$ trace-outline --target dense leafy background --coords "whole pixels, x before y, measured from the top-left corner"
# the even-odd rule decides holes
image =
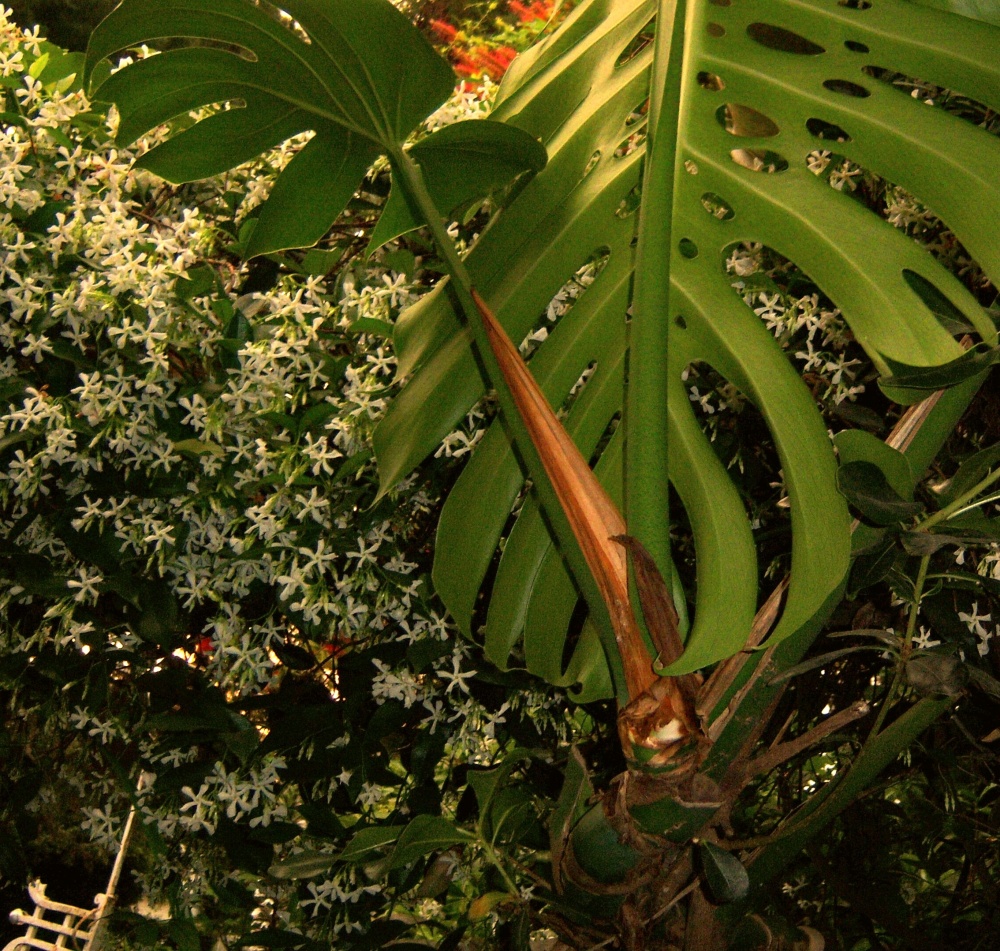
[[[378,166],[318,249],[241,263],[249,222],[296,144],[203,184],[170,187],[130,165],[156,136],[125,152],[112,146],[113,118],[86,101],[72,76],[79,64],[5,26],[0,367],[1,700],[0,859],[4,908],[22,904],[25,878],[41,873],[55,895],[85,903],[102,886],[109,856],[140,772],[146,832],[132,852],[119,940],[129,947],[236,947],[251,927],[263,946],[376,948],[397,937],[433,945],[520,948],[566,911],[547,888],[546,826],[576,742],[598,788],[622,769],[609,704],[579,705],[520,671],[501,673],[447,623],[429,585],[430,551],[440,502],[494,412],[483,402],[399,492],[380,501],[369,450],[371,430],[395,390],[390,330],[401,309],[436,283],[440,266],[420,233],[362,257],[389,182]],[[763,914],[819,928],[833,947],[991,947],[1000,899],[996,700],[973,691],[759,901]],[[885,434],[895,412],[872,384],[875,372],[820,289],[779,254],[758,245],[733,249],[731,278],[808,379],[830,425]],[[701,365],[688,377],[690,402],[754,517],[764,577],[785,569],[788,525],[778,464],[762,417],[723,380]],[[951,546],[934,554],[935,585],[921,603],[917,642],[939,674],[962,651],[971,670],[996,674],[997,554]],[[472,4],[423,10],[428,27],[469,80],[430,125],[484,114],[505,58],[545,26],[533,5]],[[941,222],[902,191],[830,153],[818,155],[816,172],[931,248],[989,308],[996,293]],[[828,709],[884,696],[896,644],[884,641],[799,675],[773,722],[801,734]],[[845,765],[864,737],[864,723],[762,778],[732,816],[736,835],[759,836]],[[897,547],[887,574],[856,590],[831,621],[831,630],[904,630],[917,560]],[[997,389],[987,385],[948,445],[929,482],[952,476],[959,463],[996,440]],[[559,289],[524,346],[529,354],[593,275],[593,266]],[[938,88],[917,87],[918,94],[957,111],[976,107]],[[688,527],[675,525],[681,575],[693,571]],[[489,218],[475,208],[453,233],[470,243]],[[816,653],[869,643],[821,638]]]

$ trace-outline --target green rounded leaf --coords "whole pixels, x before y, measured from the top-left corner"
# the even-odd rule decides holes
[[[545,147],[535,138],[514,126],[489,120],[467,120],[447,126],[417,143],[410,151],[411,157],[420,165],[428,190],[440,212],[445,215],[486,197],[526,172],[538,173],[546,165],[547,157]],[[369,252],[421,225],[422,216],[395,184],[370,240]]]
[[[329,853],[314,851],[303,851],[269,867],[268,874],[273,878],[285,880],[295,880],[309,878],[329,872],[337,859],[336,855]]]
[[[422,856],[456,845],[470,842],[474,839],[470,834],[456,827],[452,822],[441,816],[421,815],[411,821],[399,836],[390,858],[390,869],[399,868],[409,864]]]
[[[699,853],[705,877],[714,900],[721,904],[737,901],[745,897],[749,889],[749,877],[746,869],[738,859],[731,853],[710,842],[700,842]]]
[[[843,464],[837,471],[837,488],[853,507],[868,521],[878,525],[887,526],[896,524],[924,510],[922,503],[905,500],[890,484],[882,470],[875,463],[859,460]]]

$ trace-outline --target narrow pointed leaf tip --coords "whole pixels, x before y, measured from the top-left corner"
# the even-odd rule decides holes
[[[624,672],[629,701],[619,713],[618,727],[623,749],[628,757],[661,766],[700,735],[694,708],[694,695],[698,681],[696,675],[678,679],[658,677],[630,601],[626,552],[640,550],[645,608],[657,627],[657,635],[668,657],[680,651],[676,614],[662,578],[648,563],[653,561],[638,542],[626,535],[623,517],[556,416],[517,349],[476,290],[471,293],[499,367],[525,427],[607,609]],[[673,634],[659,628],[661,620],[668,630],[672,622]]]
[[[315,133],[278,177],[248,247],[248,256],[315,244],[347,204],[371,163],[382,153],[400,147],[413,130],[451,95],[455,74],[411,22],[387,0],[282,0],[279,8],[243,0],[124,0],[92,33],[85,71],[89,82],[98,64],[120,51],[165,37],[198,42],[137,61],[112,74],[93,94],[96,99],[115,103],[120,116],[118,142],[127,146],[152,129],[203,107],[218,107],[208,115],[146,152],[137,163],[176,184],[216,175],[252,159],[298,134]]]
[[[551,408],[517,349],[478,293],[474,289],[472,295],[501,372],[522,420],[545,468],[545,476],[550,482],[598,588],[611,620],[620,654],[630,697],[635,698],[645,692],[656,680],[651,661],[639,632],[629,601],[625,550],[612,539],[626,534],[622,516]]]

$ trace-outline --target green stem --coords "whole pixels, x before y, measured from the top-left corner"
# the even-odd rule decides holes
[[[521,418],[514,399],[496,359],[473,296],[473,281],[451,238],[428,190],[419,166],[401,147],[389,154],[396,180],[426,222],[451,279],[450,286],[455,295],[473,339],[481,368],[488,385],[495,389],[503,421],[526,475],[530,477],[559,549],[568,562],[571,572],[601,635],[618,700],[624,706],[630,699],[615,635],[606,606],[552,485],[546,477],[544,464]]]
[[[981,497],[963,506],[956,511],[952,513],[951,517],[954,518],[974,509],[976,509],[986,504],[1000,500],[1000,491],[997,491]]]
[[[520,891],[516,884],[511,878],[492,843],[488,842],[480,830],[480,845],[490,863],[496,868],[510,893],[520,898]]]
[[[983,499],[973,502],[976,497],[1000,479],[1000,468],[990,473],[972,488],[958,497],[948,505],[915,526],[914,530],[927,531],[949,518],[976,507],[991,499]]]
[[[686,11],[686,0],[660,0],[657,17],[646,152],[644,166],[632,314],[628,330],[628,373],[623,424],[625,435],[625,516],[629,534],[639,539],[654,559],[664,578],[671,578],[667,436],[668,431],[667,388],[669,380],[667,353],[670,318],[670,265],[672,246],[671,226]]]
[[[914,594],[909,613],[901,652],[893,673],[893,677],[872,727],[862,747],[862,752],[878,737],[888,714],[894,705],[902,686],[905,667],[911,653],[914,634],[916,630],[921,600],[926,582],[931,555],[925,555],[921,559],[914,587]]]
[[[914,586],[914,599],[909,613],[903,649],[904,658],[908,657],[916,628],[920,604],[926,582],[930,559],[931,555],[927,554],[922,557],[919,565],[917,577]]]

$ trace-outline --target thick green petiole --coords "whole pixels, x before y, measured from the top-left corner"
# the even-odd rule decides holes
[[[580,534],[602,514],[614,517],[613,507],[559,424],[510,343],[476,294],[470,273],[463,262],[426,187],[419,165],[401,147],[389,154],[396,178],[426,221],[451,278],[451,287],[466,318],[486,380],[495,388],[502,417],[525,470],[533,479],[533,484],[557,542],[601,634],[618,701],[624,707],[653,680],[651,659],[622,638],[622,620],[629,607],[626,595],[616,597],[608,581],[615,572],[612,562],[619,560],[624,566],[624,553],[608,539],[624,530],[624,526],[598,533],[590,541]],[[512,369],[526,384],[516,396],[509,379]],[[539,432],[551,450],[544,459],[539,447]],[[589,496],[576,490],[582,480],[590,480]],[[558,471],[553,471],[553,453],[564,466]],[[508,355],[502,368],[500,362],[504,344]],[[532,391],[526,407],[524,392],[529,386]],[[577,479],[577,484],[567,484],[567,477]],[[537,420],[546,413],[550,419]]]
[[[672,578],[669,533],[669,494],[667,440],[668,427],[667,392],[669,377],[667,354],[670,319],[670,264],[672,245],[672,218],[678,120],[685,32],[686,0],[660,0],[657,16],[646,156],[644,166],[633,301],[628,341],[628,375],[625,398],[625,513],[629,534],[639,539],[654,560],[664,578]]]

